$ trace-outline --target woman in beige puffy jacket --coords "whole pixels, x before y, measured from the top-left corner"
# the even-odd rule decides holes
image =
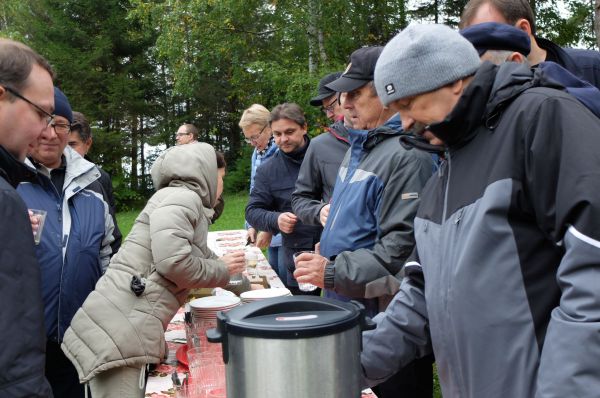
[[[222,192],[224,169],[217,170],[215,151],[209,144],[193,143],[170,148],[160,155],[150,171],[156,191],[138,217],[124,244],[112,259],[108,268],[75,316],[64,336],[62,349],[76,367],[81,383],[89,382],[93,398],[114,397],[144,397],[144,374],[147,364],[158,363],[165,355],[164,329],[186,299],[190,288],[226,286],[232,274],[241,272],[244,267],[243,251],[218,258],[207,246],[208,227],[217,198]]]

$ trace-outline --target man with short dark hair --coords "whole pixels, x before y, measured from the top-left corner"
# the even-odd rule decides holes
[[[89,122],[82,112],[72,111],[73,118],[68,138],[68,145],[88,161],[92,162],[87,155],[93,143],[93,137]],[[117,224],[116,213],[116,205],[113,192],[112,180],[110,175],[103,169],[96,165],[100,175],[99,181],[103,189],[105,200],[109,205],[111,215],[113,219],[114,227],[113,235],[115,239],[111,245],[113,255],[116,254],[120,247],[122,239],[122,235]]]
[[[376,316],[377,329],[363,333],[362,367],[369,384],[378,384],[414,358],[434,352],[444,398],[468,398],[593,397],[600,391],[600,288],[600,197],[600,120],[570,95],[558,89],[541,71],[510,61],[497,66],[480,60],[477,52],[465,38],[447,26],[411,24],[387,44],[376,65],[375,84],[382,103],[401,113],[404,129],[411,129],[434,145],[434,138],[443,144],[430,149],[446,153],[438,174],[427,182],[414,222],[416,249],[405,267],[405,280],[383,315]]]
[[[0,353],[0,397],[27,398],[52,397],[52,392],[44,375],[45,353],[45,343],[40,269],[35,255],[32,229],[26,206],[14,188],[21,182],[35,179],[35,172],[27,168],[23,162],[30,147],[53,119],[54,106],[53,89],[53,72],[46,60],[25,45],[11,40],[0,38],[0,340],[4,343]]]
[[[176,141],[177,145],[190,144],[188,143],[197,142],[198,138],[198,131],[197,127],[192,124],[187,123],[180,126],[176,134]]]
[[[365,47],[352,52],[347,70],[337,79],[326,86],[332,90],[346,94],[343,106],[354,127],[348,131],[351,146],[340,166],[328,215],[320,243],[320,254],[304,254],[299,256],[295,275],[300,283],[306,282],[325,288],[324,296],[344,300],[356,299],[362,302],[371,316],[383,311],[399,287],[399,280],[404,262],[414,247],[413,220],[419,202],[421,189],[432,174],[433,162],[429,155],[415,151],[404,150],[398,139],[405,134],[400,125],[400,119],[394,110],[384,107],[378,97],[373,85],[375,65],[383,47]],[[376,393],[381,398],[394,397],[403,394],[413,397],[432,397],[432,371],[431,360],[425,359],[398,373],[397,377],[378,387]]]
[[[544,61],[552,61],[563,67],[578,77],[600,88],[600,55],[599,51],[568,48],[562,48],[551,41],[536,36],[535,16],[529,2],[525,0],[470,0],[465,6],[460,23],[461,28],[485,22],[494,22],[510,24],[527,33],[531,41],[531,51],[528,56],[529,62],[534,66]]]
[[[54,122],[44,129],[33,146],[26,163],[37,170],[35,183],[23,181],[16,189],[29,208],[46,210],[47,214],[40,242],[35,248],[42,274],[42,295],[44,302],[44,323],[46,330],[46,375],[56,397],[79,398],[84,397],[84,385],[80,384],[76,369],[63,353],[60,347],[64,334],[75,314],[108,266],[112,251],[110,245],[114,239],[112,218],[99,181],[100,173],[94,164],[84,159],[67,145],[72,117],[72,112],[67,97],[56,87],[54,93]]]
[[[246,210],[246,220],[261,231],[266,231],[275,234],[281,233],[283,254],[280,258],[287,271],[287,277],[286,286],[295,294],[313,294],[318,295],[318,291],[307,293],[300,290],[296,281],[292,275],[294,268],[293,254],[305,250],[312,250],[319,239],[321,230],[320,226],[309,225],[299,220],[292,210],[291,198],[300,168],[310,143],[307,133],[307,125],[304,113],[296,103],[283,103],[275,107],[270,113],[269,124],[276,144],[279,149],[275,154],[257,169],[255,183],[250,195]]]

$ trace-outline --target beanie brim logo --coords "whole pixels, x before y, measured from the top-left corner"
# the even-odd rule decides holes
[[[386,85],[385,88],[387,95],[391,95],[395,93],[395,88],[393,84],[391,83],[390,83]]]

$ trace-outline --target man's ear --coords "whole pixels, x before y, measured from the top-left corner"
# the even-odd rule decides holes
[[[519,29],[523,31],[529,35],[530,37],[532,34],[531,25],[527,19],[522,18],[518,20],[517,21],[514,26]]]
[[[526,59],[526,57],[522,54],[518,52],[514,52],[505,60],[508,62],[524,63]]]

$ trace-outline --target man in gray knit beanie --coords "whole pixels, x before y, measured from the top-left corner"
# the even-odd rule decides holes
[[[376,64],[374,79],[380,101],[401,114],[403,128],[413,134],[398,137],[404,148],[413,147],[413,152],[434,151],[444,157],[435,176],[430,178],[420,194],[420,202],[414,220],[415,249],[403,268],[404,276],[399,290],[384,312],[374,318],[377,328],[363,332],[362,369],[366,384],[377,386],[411,361],[434,352],[443,398],[473,398],[586,397],[597,396],[600,389],[600,290],[597,283],[600,272],[600,172],[600,119],[572,96],[540,67],[532,69],[526,65],[513,62],[479,64],[478,52],[457,32],[441,25],[411,25],[387,43]],[[386,190],[398,183],[392,180]]]
[[[422,132],[422,125],[441,121],[450,111],[458,99],[463,89],[463,79],[473,75],[480,65],[480,59],[472,44],[457,32],[444,25],[422,24],[412,24],[393,38],[385,47],[375,67],[374,81],[377,92],[383,104],[400,113],[405,131],[415,128]],[[405,108],[413,105],[415,100],[419,100],[423,97],[435,101],[435,106],[429,107],[423,120],[416,120],[409,118]],[[440,144],[438,140],[425,131],[425,136],[431,143]]]

